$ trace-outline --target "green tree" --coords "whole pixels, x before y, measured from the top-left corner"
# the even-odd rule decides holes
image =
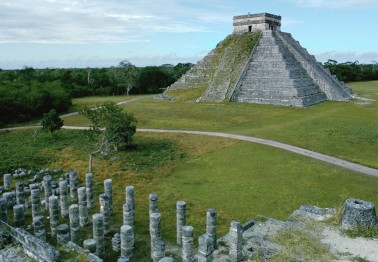
[[[60,129],[63,125],[63,121],[59,116],[55,109],[51,109],[48,113],[43,114],[42,121],[41,120],[42,129],[47,132],[49,132],[52,134],[56,131]]]
[[[137,121],[132,114],[122,111],[122,108],[111,102],[108,102],[101,104],[94,108],[85,108],[81,113],[93,123],[90,130],[91,134],[91,137],[94,137],[96,141],[97,149],[89,154],[89,162],[88,166],[89,172],[92,172],[92,161],[94,156],[98,154],[105,155],[112,151],[118,151],[122,145],[129,145],[132,141],[133,136],[136,131],[136,125]]]

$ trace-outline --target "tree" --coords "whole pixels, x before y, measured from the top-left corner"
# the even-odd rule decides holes
[[[63,121],[59,116],[55,109],[51,109],[48,113],[43,114],[42,120],[41,125],[42,123],[42,129],[47,132],[49,132],[52,134],[56,131],[60,129],[63,125]]]
[[[90,174],[92,171],[92,161],[94,156],[98,154],[106,155],[111,151],[118,151],[121,145],[129,145],[132,141],[133,136],[136,131],[136,124],[137,122],[133,115],[122,111],[122,108],[111,102],[106,102],[94,108],[85,108],[82,112],[83,115],[89,119],[93,123],[90,130],[92,137],[97,138],[97,149],[89,154],[89,162],[88,167]]]
[[[138,74],[137,68],[127,60],[122,60],[119,64],[113,71],[114,74],[113,78],[115,82],[115,83],[120,89],[122,93],[120,94],[125,95],[129,95],[130,91],[135,87]]]

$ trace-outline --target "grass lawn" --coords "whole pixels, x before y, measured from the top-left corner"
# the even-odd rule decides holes
[[[266,146],[223,138],[180,134],[137,133],[134,146],[123,152],[102,159],[96,158],[93,163],[97,194],[103,192],[103,179],[113,178],[114,206],[115,210],[111,223],[112,234],[119,230],[122,219],[122,205],[125,200],[124,186],[134,185],[136,201],[136,238],[135,261],[144,261],[149,254],[148,209],[148,196],[152,191],[159,194],[159,208],[163,218],[163,238],[170,243],[175,243],[175,204],[179,199],[187,202],[187,223],[195,227],[195,238],[205,232],[205,218],[207,208],[216,208],[218,212],[219,236],[227,232],[231,220],[235,219],[243,223],[258,214],[285,220],[301,204],[317,205],[323,207],[340,207],[346,198],[352,197],[378,203],[378,178],[359,174],[288,152]],[[139,100],[122,106],[136,116],[139,128],[157,128],[217,131],[263,137],[299,146],[378,168],[378,121],[377,102],[366,104],[327,102],[306,109],[238,103],[195,103],[187,101],[158,101],[146,96]],[[63,130],[57,132],[56,137],[32,130],[0,132],[0,170],[4,173],[15,167],[46,167],[78,170],[79,179],[82,186],[87,168],[88,154],[95,146],[86,138],[86,132]],[[378,99],[378,81],[350,84],[355,92],[371,99]],[[90,124],[81,116],[65,118],[65,125],[81,125]],[[75,100],[76,106],[97,103],[97,98]],[[92,228],[89,224],[82,230],[90,237]],[[116,258],[112,250],[107,256],[109,262]],[[96,208],[90,212],[99,212],[99,205],[96,201]],[[106,241],[109,246],[112,238],[109,234]]]
[[[104,159],[95,158],[94,163],[94,170],[96,186],[96,194],[103,192],[103,179],[113,178],[113,193],[114,213],[111,223],[112,234],[107,237],[108,250],[110,250],[111,237],[119,228],[122,222],[122,205],[125,200],[125,186],[134,185],[136,202],[136,261],[143,261],[149,253],[148,210],[148,195],[152,192],[157,192],[159,196],[159,208],[163,218],[163,238],[170,243],[175,243],[175,202],[182,199],[187,202],[187,223],[195,226],[195,238],[205,232],[205,218],[207,208],[216,208],[218,212],[219,237],[227,232],[231,220],[238,220],[244,222],[259,214],[281,219],[285,219],[302,204],[317,205],[324,207],[340,207],[343,201],[349,197],[360,198],[377,203],[378,178],[358,174],[298,155],[261,145],[228,139],[180,134],[166,134],[138,133],[135,140],[136,146],[115,155],[111,155]],[[0,162],[0,169],[4,174],[9,167],[46,166],[52,168],[77,169],[80,185],[84,185],[84,176],[87,169],[88,154],[94,145],[88,140],[84,131],[76,131],[62,130],[57,133],[55,138],[47,134],[25,130],[13,132],[0,132],[0,153],[3,157]],[[90,224],[83,229],[83,234],[90,238],[92,229]],[[115,259],[115,253],[109,252],[108,259]],[[98,200],[95,208],[91,213],[99,212]]]
[[[191,101],[160,101],[154,100],[150,97],[146,97],[140,100],[124,105],[124,109],[134,114],[138,120],[138,127],[145,128],[181,129],[225,132],[266,138],[290,144],[372,167],[378,168],[378,162],[376,158],[378,154],[378,102],[374,101],[364,104],[354,102],[327,102],[304,109],[299,108],[241,103],[195,103]],[[368,98],[378,100],[378,81],[354,83],[349,84],[358,95]],[[65,125],[86,125],[90,123],[82,116],[78,115],[65,119]]]

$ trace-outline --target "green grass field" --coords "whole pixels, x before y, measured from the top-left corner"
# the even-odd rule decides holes
[[[242,103],[196,103],[188,101],[163,101],[153,100],[150,96],[123,106],[124,109],[134,114],[138,120],[138,127],[143,128],[183,129],[192,130],[215,131],[254,136],[271,139],[327,154],[372,167],[378,168],[378,162],[376,158],[378,154],[378,101],[373,101],[368,104],[359,104],[355,102],[326,102],[306,109]],[[354,83],[349,84],[356,93],[367,98],[378,100],[378,81]],[[90,123],[82,116],[75,116],[64,120],[66,125],[87,125]],[[85,99],[77,102],[82,103]]]
[[[141,261],[149,254],[148,211],[148,196],[152,191],[159,194],[159,208],[163,218],[163,238],[171,243],[175,243],[175,204],[179,199],[187,202],[187,223],[195,226],[195,238],[204,233],[206,210],[211,207],[218,210],[219,235],[226,233],[231,220],[235,219],[243,223],[258,214],[285,220],[300,204],[317,205],[323,207],[340,207],[346,198],[353,197],[378,203],[378,178],[359,174],[288,152],[260,145],[228,139],[180,134],[137,133],[134,147],[103,159],[95,159],[94,166],[97,194],[102,192],[102,180],[112,178],[114,182],[114,201],[115,210],[112,223],[112,233],[117,232],[122,222],[122,207],[125,186],[134,184],[136,192],[136,261]],[[147,96],[137,101],[124,105],[125,110],[132,112],[138,119],[138,127],[216,131],[257,136],[281,141],[378,168],[377,154],[378,150],[378,103],[365,104],[328,102],[306,109],[235,103],[194,103],[186,101],[156,101]],[[60,130],[55,137],[30,130],[0,133],[1,154],[0,169],[4,174],[9,168],[35,166],[78,170],[79,178],[82,185],[87,168],[88,154],[93,148],[93,144],[86,137],[85,132]],[[378,81],[351,84],[356,94],[378,100]],[[81,125],[88,124],[81,115],[65,119],[65,125]],[[74,100],[75,106],[89,103],[86,99]],[[88,226],[84,230],[89,236],[92,229]],[[114,258],[114,254],[110,251],[109,258]],[[93,212],[99,212],[98,205]]]

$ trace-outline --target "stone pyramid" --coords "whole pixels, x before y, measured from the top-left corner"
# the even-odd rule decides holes
[[[281,17],[265,13],[234,17],[234,33],[223,41],[202,60],[171,86],[167,90],[198,88],[204,88],[203,95],[196,100],[199,102],[212,101],[210,102],[230,101],[305,107],[328,100],[343,101],[348,101],[353,98],[351,89],[347,87],[328,71],[311,55],[288,33],[280,32]],[[247,46],[246,41],[254,44]]]

